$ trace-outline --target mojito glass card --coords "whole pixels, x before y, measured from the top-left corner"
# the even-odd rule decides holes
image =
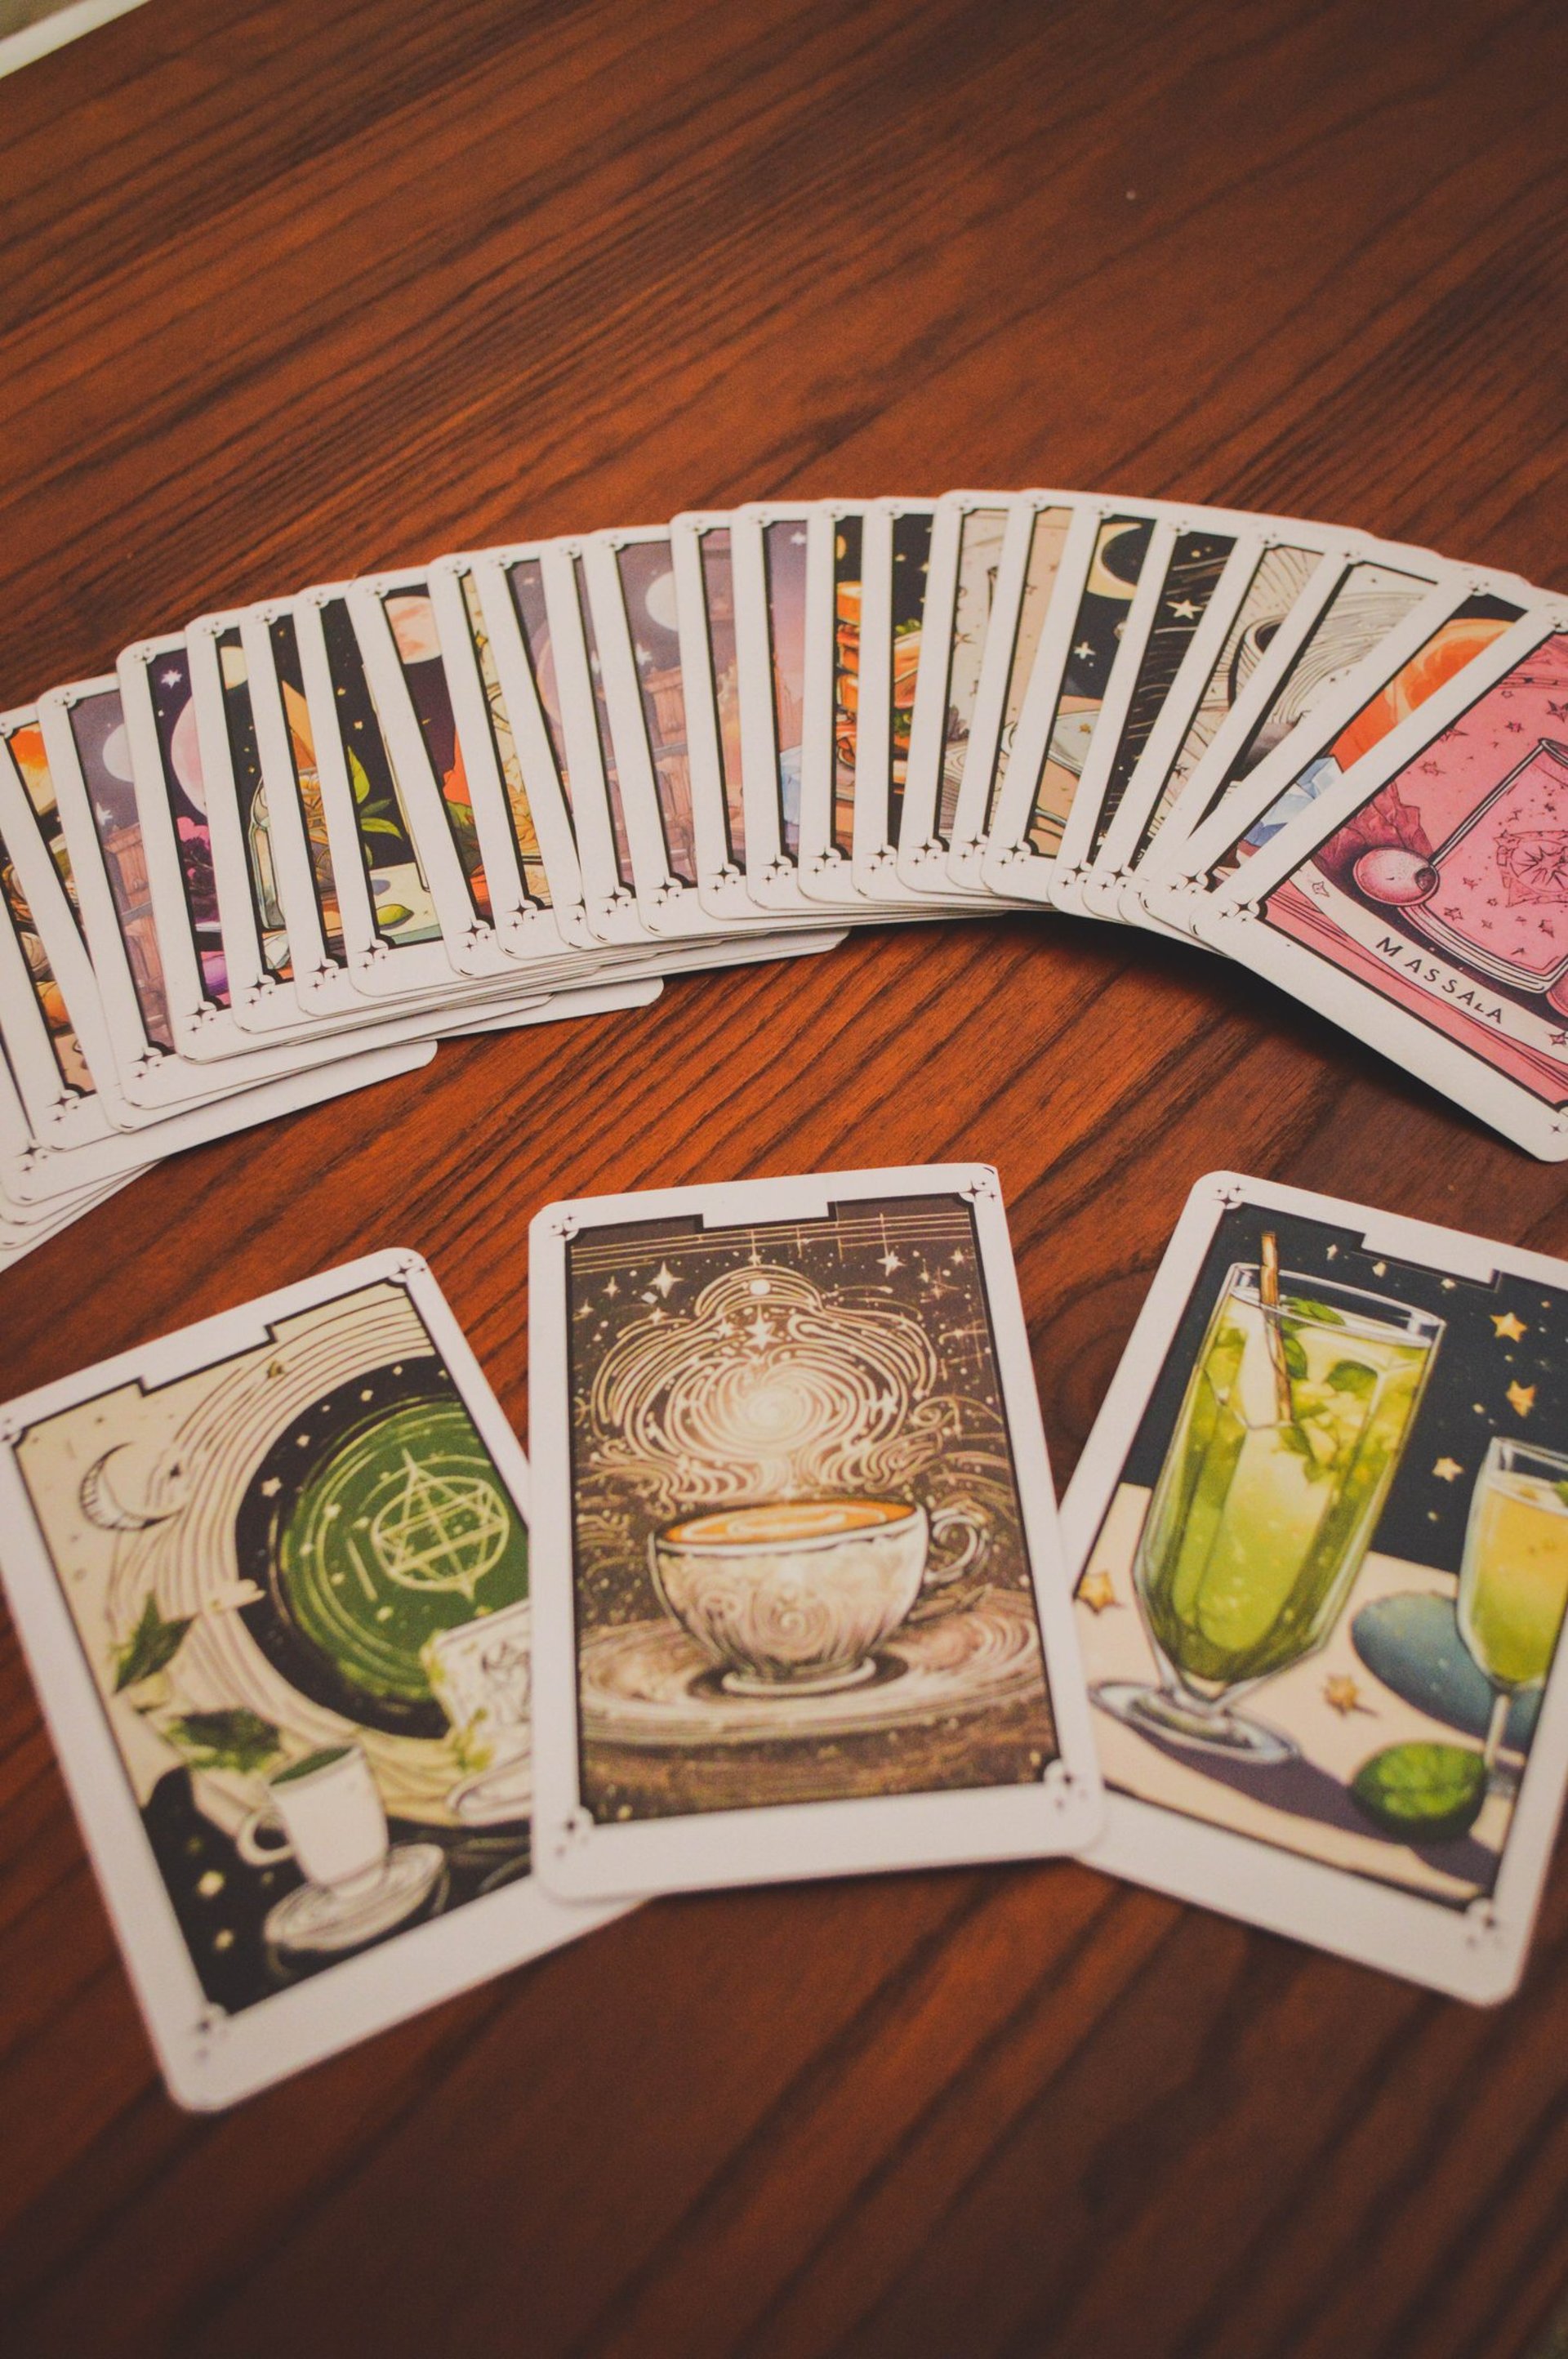
[[[1435,1905],[1459,1919],[1495,1906],[1568,1599],[1568,1271],[1486,1246],[1447,1256],[1442,1231],[1395,1236],[1372,1214],[1244,1181],[1219,1190],[1206,1240],[1166,1263],[1168,1341],[1142,1359],[1143,1407],[1123,1436],[1113,1396],[1087,1480],[1098,1506],[1076,1591],[1107,1785],[1126,1798]]]

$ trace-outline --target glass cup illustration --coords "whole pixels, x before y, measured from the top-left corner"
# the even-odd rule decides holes
[[[723,1673],[728,1691],[760,1696],[827,1692],[874,1678],[876,1651],[910,1614],[925,1585],[948,1586],[977,1560],[986,1542],[986,1526],[976,1510],[957,1505],[932,1511],[906,1498],[860,1497],[792,1500],[732,1507],[682,1518],[649,1538],[653,1581],[661,1602]],[[956,1555],[934,1567],[931,1543],[962,1532]]]
[[[388,1855],[388,1828],[380,1794],[362,1748],[352,1744],[323,1749],[282,1770],[268,1782],[266,1801],[246,1818],[235,1838],[240,1855],[251,1865],[268,1866],[292,1855],[308,1883],[347,1893],[379,1877]],[[262,1840],[262,1830],[274,1825],[281,1832],[270,1841]]]
[[[1492,1784],[1507,1789],[1513,1781],[1500,1769],[1499,1757],[1514,1696],[1544,1684],[1568,1606],[1568,1456],[1517,1440],[1493,1438],[1476,1481],[1466,1526],[1457,1608],[1459,1626],[1467,1648],[1495,1690],[1483,1756]]]
[[[1297,1750],[1290,1739],[1236,1712],[1238,1700],[1262,1680],[1309,1656],[1325,1642],[1346,1602],[1406,1444],[1444,1326],[1442,1320],[1370,1293],[1279,1270],[1273,1237],[1266,1236],[1261,1263],[1232,1265],[1220,1289],[1153,1492],[1133,1567],[1134,1590],[1162,1669],[1159,1688],[1120,1682],[1096,1690],[1101,1705],[1146,1733],[1198,1751],[1259,1763],[1286,1761]]]

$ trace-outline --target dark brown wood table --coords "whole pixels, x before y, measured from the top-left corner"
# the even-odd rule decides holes
[[[761,496],[1066,483],[1343,519],[1564,587],[1568,19],[1558,0],[1120,4],[520,0],[158,0],[0,86],[0,704],[16,704],[204,610],[436,552]],[[183,2117],[163,2096],[9,1625],[0,1642],[0,2338],[16,2354],[877,2354],[1102,2359],[1506,2359],[1534,2348],[1568,2276],[1568,1859],[1560,1860],[1522,1995],[1478,2012],[1064,1864],[666,1900],[215,2119]],[[164,1165],[0,1280],[6,1394],[385,1243],[426,1252],[518,1429],[525,1429],[526,1223],[546,1196],[847,1165],[983,1156],[1002,1171],[1057,1477],[1069,1473],[1189,1182],[1220,1162],[1566,1253],[1564,1183],[1301,1008],[1194,951],[1044,917],[862,933],[829,960],[675,983],[651,1011],[442,1049],[429,1070]]]

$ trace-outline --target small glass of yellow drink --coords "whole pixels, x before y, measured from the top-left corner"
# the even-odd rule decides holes
[[[1476,1481],[1466,1527],[1457,1610],[1460,1630],[1471,1655],[1496,1689],[1485,1749],[1486,1767],[1498,1780],[1498,1761],[1513,1696],[1544,1684],[1568,1606],[1568,1456],[1520,1441],[1494,1437]]]

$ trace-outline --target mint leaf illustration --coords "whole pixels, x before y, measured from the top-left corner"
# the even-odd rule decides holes
[[[248,1773],[258,1769],[281,1749],[278,1728],[244,1707],[193,1712],[165,1723],[164,1733],[184,1753],[193,1767],[216,1769],[224,1768]]]
[[[166,1668],[178,1652],[193,1617],[163,1618],[151,1593],[145,1600],[141,1616],[127,1640],[115,1649],[114,1690],[117,1693]]]

